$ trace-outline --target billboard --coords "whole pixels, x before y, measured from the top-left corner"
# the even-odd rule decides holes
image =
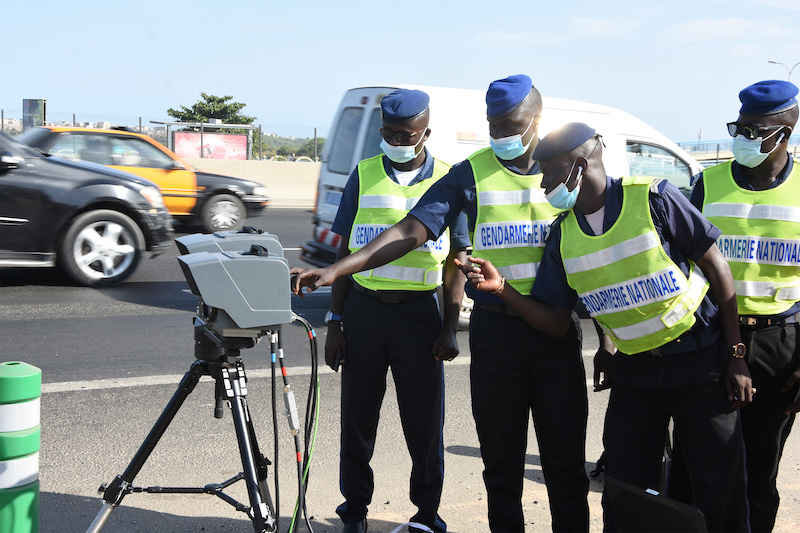
[[[239,134],[202,133],[202,147],[201,144],[201,134],[197,132],[189,132],[179,131],[174,133],[173,145],[175,153],[180,157],[237,160],[247,160],[247,135]]]
[[[23,132],[31,128],[44,125],[46,118],[46,100],[42,99],[23,99]]]

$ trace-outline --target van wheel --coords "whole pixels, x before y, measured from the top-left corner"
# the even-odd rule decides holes
[[[201,215],[201,222],[203,227],[207,232],[212,233],[218,231],[236,231],[243,227],[246,216],[246,209],[244,204],[238,197],[228,194],[218,194],[209,199],[202,208]]]
[[[131,218],[120,212],[111,210],[97,210],[83,213],[71,223],[59,248],[58,261],[63,270],[80,284],[92,287],[107,287],[117,285],[132,275],[136,269],[141,258],[145,244],[143,235],[139,227]]]

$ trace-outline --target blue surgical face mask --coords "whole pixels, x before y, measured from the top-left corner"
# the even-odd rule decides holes
[[[527,144],[523,145],[522,140],[524,136],[530,129],[533,122],[533,117],[529,125],[523,133],[497,139],[490,136],[490,145],[495,154],[499,159],[506,160],[513,160],[523,155],[528,149],[533,139],[533,135]]]
[[[427,127],[420,136],[420,140],[414,145],[405,145],[395,146],[390,144],[383,139],[381,141],[380,146],[385,154],[391,161],[399,164],[408,162],[414,159],[418,155],[417,148],[422,142],[427,131]]]
[[[773,149],[766,153],[761,152],[763,142],[773,136],[770,135],[765,138],[748,139],[740,134],[735,137],[732,144],[732,150],[735,160],[743,166],[750,168],[755,168],[765,161],[768,156],[778,148],[782,139],[784,134],[777,140]],[[773,135],[780,131],[776,130]]]
[[[583,167],[578,166],[578,172],[575,177],[576,185],[572,191],[568,191],[566,184],[569,179],[576,162],[573,162],[566,180],[555,187],[550,193],[546,194],[546,198],[553,208],[566,210],[571,209],[575,204],[580,191],[580,184],[582,177]]]

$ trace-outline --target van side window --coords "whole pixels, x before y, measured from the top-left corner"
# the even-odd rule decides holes
[[[382,119],[380,109],[376,107],[373,111],[370,117],[362,152],[361,160],[366,159],[381,154],[382,150],[380,147],[381,138],[379,130],[382,124]]]
[[[627,141],[627,157],[631,176],[650,176],[666,178],[676,186],[682,189],[690,187],[691,170],[688,164],[672,153],[661,147],[638,142]]]
[[[328,171],[335,173],[349,175],[353,169],[353,154],[361,120],[363,113],[363,108],[345,108],[342,112],[333,140],[328,165]]]

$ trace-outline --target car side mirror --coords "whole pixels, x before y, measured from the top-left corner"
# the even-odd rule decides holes
[[[8,151],[2,151],[0,154],[0,173],[4,173],[19,167],[19,162],[18,158]]]
[[[172,170],[185,170],[186,168],[184,164],[176,160],[173,160],[173,165]]]

